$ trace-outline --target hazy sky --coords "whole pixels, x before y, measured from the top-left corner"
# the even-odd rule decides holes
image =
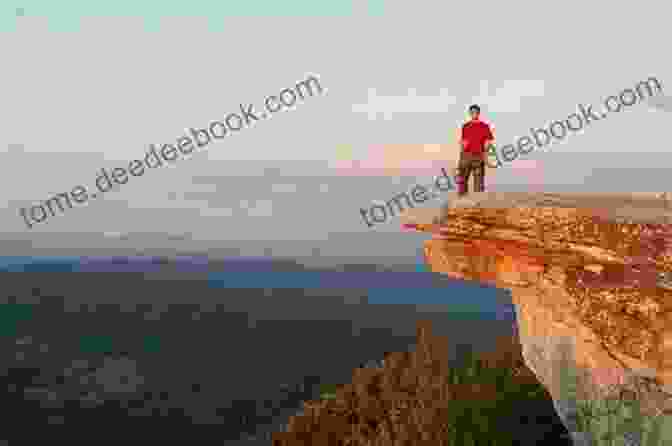
[[[0,49],[3,55],[3,76],[0,85],[2,232],[29,235],[16,207],[39,201],[79,184],[93,184],[97,169],[126,165],[131,159],[142,158],[149,145],[173,142],[189,127],[203,127],[251,102],[258,110],[265,98],[312,75],[318,76],[324,92],[211,145],[205,151],[134,178],[116,192],[35,226],[32,232],[122,232],[191,233],[214,240],[326,240],[331,233],[399,232],[396,221],[368,229],[357,210],[406,190],[415,182],[428,183],[442,165],[453,167],[457,152],[454,137],[469,104],[480,103],[500,145],[576,111],[577,104],[595,104],[653,75],[667,89],[672,88],[672,64],[664,51],[670,36],[668,23],[652,1],[632,3],[568,1],[546,6],[528,2],[333,2],[243,2],[247,6],[210,2],[191,2],[159,9],[136,0],[99,6],[70,3],[9,2],[1,7]],[[489,178],[491,187],[520,186],[601,190],[669,190],[669,126],[672,108],[659,98],[654,105],[637,104],[522,160],[510,164]]]

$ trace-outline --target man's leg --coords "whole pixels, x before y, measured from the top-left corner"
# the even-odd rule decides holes
[[[484,187],[485,165],[485,160],[474,160],[473,162],[474,180],[475,184],[474,188],[475,192],[484,192]]]
[[[468,191],[468,183],[471,171],[471,163],[469,158],[467,154],[461,153],[458,168],[458,175],[456,179],[458,186],[458,195],[465,195]]]

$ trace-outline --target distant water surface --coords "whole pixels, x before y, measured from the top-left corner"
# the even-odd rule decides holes
[[[349,271],[311,270],[303,269],[298,263],[293,265],[266,258],[231,258],[212,261],[206,257],[190,256],[169,258],[143,256],[129,257],[62,257],[52,258],[6,257],[0,258],[0,272],[62,272],[91,273],[158,273],[171,271],[177,279],[180,273],[201,273],[209,285],[214,288],[243,289],[354,289],[367,290],[368,304],[403,304],[418,305],[449,304],[458,312],[482,313],[484,317],[511,313],[512,309],[508,292],[494,287],[447,278],[436,273],[419,270],[414,272],[372,271],[355,272]]]

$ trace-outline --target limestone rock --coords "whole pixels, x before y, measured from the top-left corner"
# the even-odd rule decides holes
[[[558,385],[557,351],[562,342],[569,341],[572,346],[571,359],[595,386],[579,389],[587,395],[591,388],[602,389],[627,381],[647,382],[646,386],[640,386],[638,396],[648,414],[672,414],[672,197],[670,193],[598,194],[491,193],[486,192],[453,199],[441,209],[413,209],[401,217],[406,227],[433,234],[424,244],[425,261],[432,271],[444,273],[456,278],[489,283],[512,290],[524,359],[559,404],[564,398]]]

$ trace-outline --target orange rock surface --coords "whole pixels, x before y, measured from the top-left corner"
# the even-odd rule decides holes
[[[444,273],[452,277],[489,283],[511,291],[517,314],[520,339],[526,363],[555,398],[561,398],[557,377],[556,353],[560,342],[567,339],[574,345],[572,359],[599,388],[623,382],[626,378],[648,383],[647,393],[641,396],[649,410],[672,412],[672,251],[672,208],[667,194],[591,195],[479,193],[460,200],[456,198],[441,210],[415,209],[401,218],[407,226],[433,235],[424,245],[425,261],[432,271]]]

